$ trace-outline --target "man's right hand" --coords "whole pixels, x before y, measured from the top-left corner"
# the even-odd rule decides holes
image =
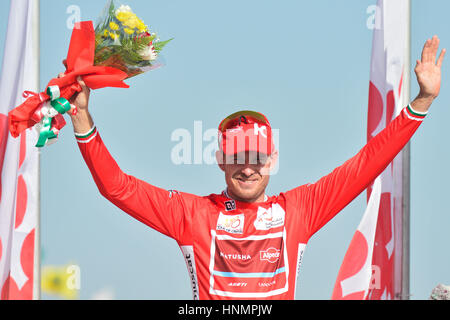
[[[78,111],[88,111],[88,107],[90,94],[90,88],[86,86],[85,82],[82,79],[80,75],[77,79],[77,80],[80,85],[82,89],[82,91],[74,95],[69,101],[72,104],[76,106]]]
[[[77,111],[75,115],[69,113],[72,121],[75,133],[83,134],[87,132],[92,129],[94,125],[91,117],[89,113],[88,109],[90,94],[90,89],[84,82],[80,76],[77,80],[83,90],[75,95],[68,101],[72,104],[77,107]],[[64,77],[66,75],[63,73],[58,74],[58,78]],[[64,60],[63,63],[67,70],[66,60]]]
[[[82,79],[80,75],[77,79],[77,80],[80,85],[82,89],[82,91],[76,94],[70,99],[69,98],[69,102],[77,107],[78,111],[87,111],[88,109],[89,100],[90,94],[90,88],[86,86],[85,82]],[[57,78],[61,78],[65,76],[65,73],[60,73]],[[66,60],[63,60],[63,63],[67,70],[67,65]]]

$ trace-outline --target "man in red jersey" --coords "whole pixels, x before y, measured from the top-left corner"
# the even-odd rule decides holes
[[[203,197],[181,192],[161,189],[122,172],[104,145],[88,111],[89,90],[81,79],[79,81],[84,90],[70,101],[77,106],[79,112],[71,117],[80,150],[102,195],[136,219],[177,241],[185,257],[191,282],[194,299],[294,299],[297,276],[304,250],[310,237],[322,227],[365,189],[387,166],[410,139],[422,122],[432,102],[439,94],[441,79],[441,65],[443,61],[445,50],[436,58],[440,40],[435,36],[426,42],[415,70],[420,90],[419,95],[392,121],[388,127],[376,136],[353,157],[315,183],[303,185],[275,196],[268,197],[265,192],[270,176],[270,170],[276,165],[277,153],[274,147],[270,123],[264,115],[253,111],[242,111],[231,115],[222,121],[219,127],[219,150],[216,155],[220,169],[224,171],[227,188],[224,192]]]

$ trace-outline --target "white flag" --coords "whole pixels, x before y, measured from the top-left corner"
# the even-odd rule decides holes
[[[35,273],[35,241],[38,212],[38,180],[39,160],[38,149],[33,146],[37,140],[37,132],[33,129],[25,131],[19,138],[15,139],[9,133],[7,116],[9,111],[13,109],[24,101],[22,94],[26,90],[38,92],[39,88],[38,76],[39,68],[39,61],[38,42],[39,36],[38,13],[39,4],[38,0],[11,0],[8,24],[0,82],[0,300],[11,300],[15,299],[26,300],[33,299]]]

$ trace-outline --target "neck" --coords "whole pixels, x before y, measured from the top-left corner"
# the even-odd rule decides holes
[[[253,199],[244,199],[237,196],[230,192],[228,188],[226,188],[224,192],[227,197],[237,201],[249,203],[256,203],[263,202],[267,201],[268,198],[264,191],[261,195],[260,195]]]

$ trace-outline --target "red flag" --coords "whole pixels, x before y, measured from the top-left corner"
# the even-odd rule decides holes
[[[39,56],[35,49],[38,41],[33,31],[38,27],[37,8],[38,2],[34,0],[25,0],[21,1],[11,1],[7,35],[6,39],[0,84],[0,252],[0,300],[28,300],[33,298],[35,265],[35,238],[38,216],[38,149],[32,146],[37,137],[37,131],[29,130],[22,133],[19,139],[15,139],[9,134],[7,116],[8,112],[15,106],[23,102],[22,92],[29,89],[38,91],[38,70]]]
[[[372,191],[372,186],[368,190],[369,203],[363,218],[352,240],[340,269],[333,292],[332,299],[368,299],[373,300],[398,298],[401,291],[402,229],[402,152],[395,159],[377,179],[376,183],[380,184],[378,191]],[[373,42],[369,94],[368,121],[367,137],[368,141],[387,126],[400,112],[407,103],[402,98],[403,71],[405,67],[405,52],[407,51],[408,29],[409,0],[403,0],[391,1],[379,0],[377,4]]]

